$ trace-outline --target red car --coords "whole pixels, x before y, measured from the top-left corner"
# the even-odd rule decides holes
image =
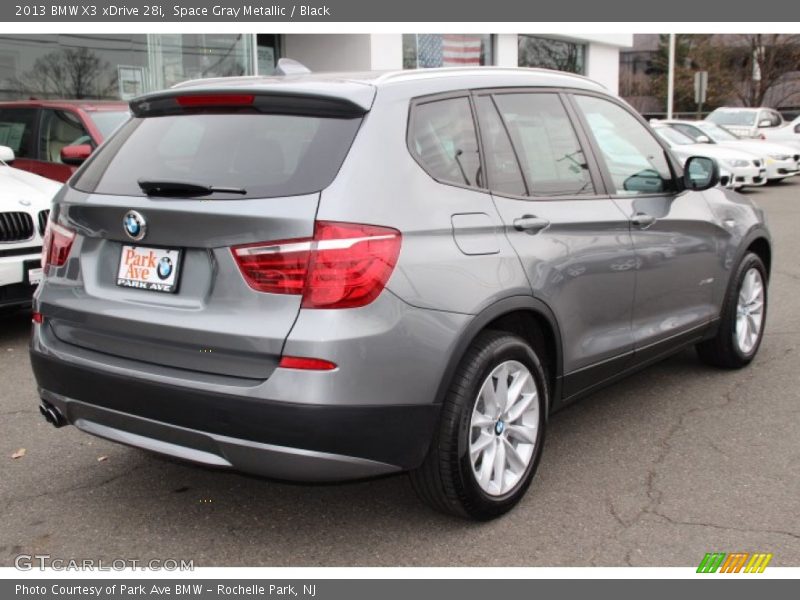
[[[104,139],[129,117],[128,103],[117,101],[66,100],[23,100],[25,101],[0,102],[0,146],[9,146],[15,153],[13,166],[63,183]]]

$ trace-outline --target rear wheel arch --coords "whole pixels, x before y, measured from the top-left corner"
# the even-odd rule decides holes
[[[497,301],[479,312],[461,334],[450,356],[436,395],[436,403],[442,403],[458,366],[472,344],[481,333],[488,330],[503,331],[517,335],[529,343],[543,361],[550,389],[550,406],[546,407],[549,413],[553,403],[558,401],[562,371],[562,351],[560,330],[553,311],[543,302],[531,296],[515,296]]]
[[[768,240],[764,237],[759,236],[749,242],[746,248],[745,253],[751,252],[757,255],[762,260],[768,276],[770,275],[771,267],[772,253],[771,246]]]

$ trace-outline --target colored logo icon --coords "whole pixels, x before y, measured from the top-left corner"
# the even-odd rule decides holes
[[[773,557],[772,553],[706,553],[703,559],[697,569],[696,573],[763,573]]]

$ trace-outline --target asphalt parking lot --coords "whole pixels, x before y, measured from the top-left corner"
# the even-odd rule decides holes
[[[519,508],[496,522],[476,524],[438,515],[419,503],[404,475],[345,485],[292,485],[194,467],[87,436],[72,427],[56,430],[41,419],[27,352],[29,316],[23,313],[0,319],[0,566],[12,566],[16,554],[46,554],[63,559],[191,559],[199,566],[696,566],[707,551],[773,552],[772,566],[800,566],[800,180],[749,192],[767,212],[775,242],[767,328],[760,354],[750,368],[732,373],[703,367],[690,350],[604,390],[552,417],[542,464],[533,486]],[[23,458],[10,458],[20,448],[27,450]]]

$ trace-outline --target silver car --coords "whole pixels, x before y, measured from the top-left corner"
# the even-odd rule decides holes
[[[515,506],[530,485],[540,459],[549,415],[578,398],[690,345],[709,364],[735,369],[750,364],[763,338],[771,241],[761,211],[749,200],[719,186],[714,159],[692,156],[681,166],[633,109],[584,77],[543,70],[468,68],[383,73],[281,76],[197,81],[131,101],[132,118],[87,161],[55,199],[45,242],[45,278],[35,297],[31,356],[44,416],[55,425],[71,424],[92,435],[206,465],[292,480],[335,481],[408,471],[421,498],[440,510],[477,519],[497,517]]]

